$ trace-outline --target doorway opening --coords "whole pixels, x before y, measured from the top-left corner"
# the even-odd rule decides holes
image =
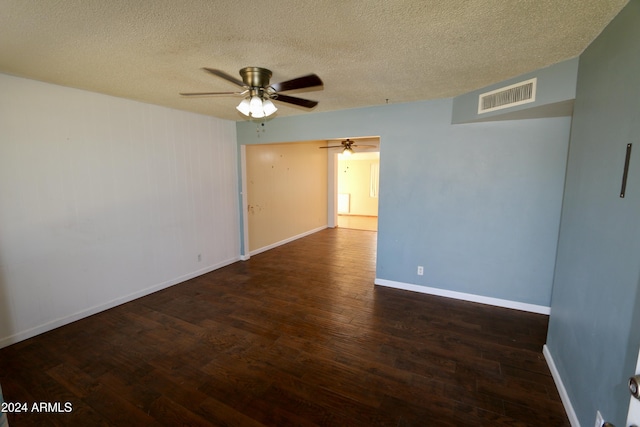
[[[240,146],[241,194],[242,260],[248,260],[251,256],[324,229],[336,227],[377,231],[379,151],[380,137],[361,137],[350,139],[358,141],[352,158],[341,164],[339,159],[340,143],[339,139],[244,145]],[[363,167],[366,172],[361,172],[360,189],[355,190],[348,187],[353,184],[350,177]],[[348,209],[338,212],[338,198],[349,197]],[[361,198],[367,199],[368,207],[363,207]],[[332,146],[326,151],[317,149]]]
[[[334,226],[338,227],[371,231],[377,231],[378,227],[379,166],[380,160],[379,137],[364,137],[360,138],[349,138],[355,141],[354,149],[352,153],[338,151],[334,156],[334,168],[335,186],[333,210]]]

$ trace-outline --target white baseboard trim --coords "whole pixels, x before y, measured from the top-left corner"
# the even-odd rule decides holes
[[[377,285],[416,292],[439,296],[496,306],[541,314],[550,315],[550,307],[543,306],[520,302],[489,297],[430,287],[376,278],[374,282]]]
[[[562,379],[558,371],[552,356],[546,344],[543,347],[543,354],[551,373],[565,409],[567,415],[572,427],[580,427],[580,424],[565,387],[564,386]]]
[[[235,257],[195,271],[171,280],[163,282],[112,300],[54,320],[8,336],[0,338],[0,349],[16,343],[84,318],[150,294],[175,285],[239,261],[240,257]]]
[[[320,227],[319,227],[286,239],[280,241],[258,249],[249,252],[249,257],[244,256],[247,260],[251,256],[255,255],[288,243],[326,229],[329,228],[325,225]]]

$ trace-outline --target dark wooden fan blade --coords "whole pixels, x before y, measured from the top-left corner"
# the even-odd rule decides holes
[[[246,86],[244,82],[220,70],[208,68],[204,67],[203,70],[222,78],[239,86],[244,87]]]
[[[288,91],[298,89],[302,89],[311,87],[322,86],[323,84],[322,80],[318,76],[314,74],[309,75],[305,76],[282,82],[271,85],[272,88],[277,92]]]
[[[324,146],[322,147],[317,147],[321,149],[324,148],[344,148],[341,146]]]
[[[185,96],[192,97],[196,97],[201,96],[199,97],[214,96],[224,96],[237,95],[241,95],[245,93],[246,92],[206,92],[202,93],[180,93],[180,95]]]
[[[273,100],[292,104],[300,106],[307,108],[312,108],[316,106],[319,102],[291,96],[286,95],[278,94],[272,98]]]

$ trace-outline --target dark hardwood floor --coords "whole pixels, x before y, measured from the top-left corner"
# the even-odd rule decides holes
[[[341,229],[328,229],[240,262],[0,350],[0,382],[7,402],[54,402],[71,402],[72,412],[9,414],[9,427],[32,426],[166,425],[175,426],[570,426],[541,351],[548,326],[546,316],[374,286],[376,232]]]

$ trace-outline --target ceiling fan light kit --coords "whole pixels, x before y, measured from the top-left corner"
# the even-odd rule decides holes
[[[307,108],[314,108],[319,102],[281,94],[280,92],[323,86],[322,80],[316,75],[312,74],[271,85],[269,81],[272,75],[270,70],[258,67],[246,67],[240,70],[241,81],[217,69],[202,68],[208,72],[222,78],[243,88],[242,92],[212,92],[190,93],[181,93],[182,96],[221,96],[237,95],[245,97],[236,108],[243,115],[253,118],[262,118],[270,116],[276,112],[277,108],[272,100],[283,102]]]

